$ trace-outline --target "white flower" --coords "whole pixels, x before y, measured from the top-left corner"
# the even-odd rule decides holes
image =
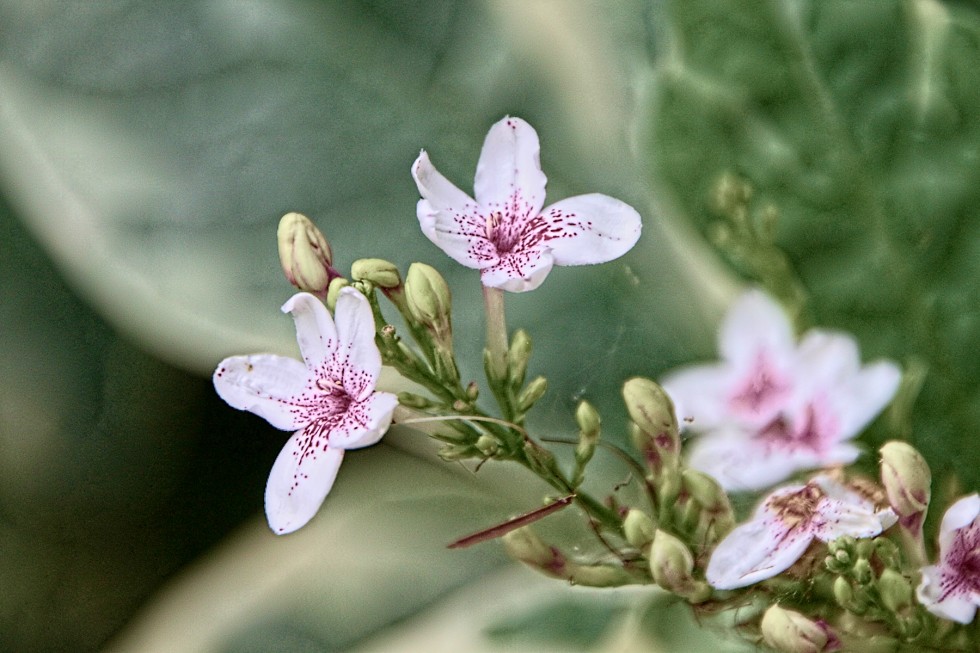
[[[943,618],[965,624],[973,620],[980,601],[980,496],[975,493],[957,501],[946,511],[940,527],[939,542],[940,551],[939,564],[922,568],[922,580],[917,589],[917,598],[929,611]]]
[[[374,391],[381,368],[381,357],[374,340],[375,330],[372,314],[366,298],[353,288],[343,288],[336,303],[336,323],[321,301],[307,293],[296,293],[281,309],[293,315],[303,361],[269,354],[230,357],[220,363],[212,378],[218,394],[231,406],[261,416],[276,428],[295,431],[275,461],[266,487],[265,508],[270,528],[277,534],[290,533],[305,525],[315,514],[331,489],[346,450],[372,445],[380,439],[390,424],[397,398],[389,393]]]
[[[757,509],[751,521],[738,526],[721,541],[713,552],[706,571],[706,580],[716,589],[733,589],[743,587],[777,575],[791,566],[799,559],[814,540],[828,542],[843,536],[864,538],[876,536],[896,522],[897,516],[890,508],[878,509],[872,501],[825,475],[817,475],[806,484],[780,488],[769,495]]]
[[[480,270],[482,283],[486,286],[517,292],[532,290],[542,283],[553,265],[576,265],[602,263],[619,257],[633,247],[640,235],[641,223],[639,214],[627,204],[603,194],[588,194],[562,200],[543,209],[547,179],[540,167],[538,135],[529,124],[519,118],[507,117],[491,127],[483,146],[474,181],[475,201],[436,171],[424,149],[411,169],[422,198],[416,208],[422,230],[431,241],[462,265]]]
[[[701,435],[692,442],[689,466],[714,476],[726,490],[755,490],[771,486],[798,471],[847,464],[857,459],[860,450],[849,441],[887,405],[897,390],[901,374],[894,362],[879,361],[862,367],[856,340],[848,334],[812,329],[796,344],[791,324],[782,309],[762,292],[756,290],[747,292],[732,305],[721,326],[719,335],[720,363],[689,366],[668,374],[662,384],[677,406],[677,413],[684,427]]]

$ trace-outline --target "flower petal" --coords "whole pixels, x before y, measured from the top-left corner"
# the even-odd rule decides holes
[[[723,358],[730,361],[739,369],[750,369],[756,365],[759,352],[764,351],[778,369],[784,371],[792,364],[795,350],[793,328],[782,307],[760,290],[750,290],[737,299],[729,309],[722,324],[719,336],[719,348]]]
[[[553,265],[553,259],[550,252],[533,249],[513,252],[503,257],[495,264],[481,269],[481,281],[484,286],[503,289],[512,292],[523,292],[532,290],[538,287],[548,275]]]
[[[778,574],[792,566],[803,554],[813,540],[813,535],[803,528],[790,529],[774,518],[758,518],[737,527],[720,542],[713,553],[706,569],[706,580],[716,589],[734,589],[747,586]]]
[[[630,250],[639,238],[642,226],[640,215],[629,205],[617,199],[601,194],[588,194],[565,199],[549,206],[541,213],[547,224],[542,236],[544,244],[550,247],[557,265],[577,265],[602,263],[618,258]]]
[[[547,179],[540,167],[540,147],[537,133],[529,124],[520,118],[506,117],[491,127],[485,139],[477,167],[474,185],[474,194],[477,201],[482,207],[515,218],[536,216],[544,204]]]
[[[375,342],[375,326],[373,314],[366,298],[354,288],[346,287],[341,290],[336,304],[335,313],[339,344],[336,377],[342,381],[345,391],[354,401],[359,401],[367,397],[375,388],[382,364],[379,350]]]
[[[860,367],[860,358],[857,340],[849,334],[819,329],[810,329],[803,335],[797,349],[799,363],[807,372],[806,376],[816,377],[820,381],[833,381],[856,374]]]
[[[270,528],[278,535],[290,533],[305,525],[316,513],[332,487],[344,455],[344,450],[327,446],[325,436],[312,426],[293,434],[278,456],[271,470],[265,493],[265,509]]]
[[[941,522],[939,540],[941,554],[949,550],[956,536],[956,531],[969,525],[980,516],[980,495],[974,493],[958,500],[947,509]]]
[[[760,490],[771,486],[803,468],[791,451],[770,448],[734,426],[696,437],[691,444],[688,463],[690,467],[713,476],[726,491]]]
[[[846,535],[857,538],[864,538],[876,536],[897,522],[897,516],[891,508],[879,509],[869,500],[828,476],[822,473],[812,479],[811,483],[817,485],[824,494],[818,504],[819,519],[813,519],[813,534],[822,541],[827,542]]]
[[[715,428],[729,421],[728,393],[730,389],[730,371],[725,364],[704,364],[683,367],[671,372],[661,380],[661,385],[674,402],[676,415],[682,429],[690,428],[696,431],[703,431]]]
[[[946,583],[946,568],[940,565],[932,565],[921,569],[921,581],[916,591],[917,600],[928,610],[939,617],[963,624],[968,624],[974,620],[978,606],[976,598],[964,593],[947,592],[944,587]]]
[[[417,204],[417,216],[423,233],[449,256],[461,264],[471,268],[480,268],[496,261],[496,250],[487,238],[487,219],[483,210],[467,195],[450,182],[433,167],[426,152],[422,151],[412,168],[412,174],[422,198]]]
[[[314,369],[333,356],[338,344],[337,334],[333,319],[321,300],[308,293],[297,293],[282,306],[283,313],[292,313],[297,333],[297,340],[302,355],[308,369]]]
[[[856,375],[840,381],[833,391],[832,397],[842,439],[850,438],[857,434],[889,404],[898,390],[902,376],[899,367],[890,361],[879,361],[863,367]]]
[[[270,354],[230,357],[219,363],[213,376],[213,381],[217,394],[232,407],[250,412],[265,419],[276,428],[284,430],[294,430],[303,426],[305,422],[290,401],[291,397],[299,396],[304,392],[308,373],[304,364],[294,359]]]
[[[351,403],[343,417],[330,432],[330,446],[345,449],[352,449],[366,447],[377,443],[389,428],[394,410],[398,404],[397,395],[385,392],[374,392],[366,400]]]

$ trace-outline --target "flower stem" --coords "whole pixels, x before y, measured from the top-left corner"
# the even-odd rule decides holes
[[[505,312],[503,291],[497,288],[483,286],[483,292],[486,320],[487,347],[491,364],[491,371],[497,379],[505,379],[507,372],[507,363],[508,341]]]

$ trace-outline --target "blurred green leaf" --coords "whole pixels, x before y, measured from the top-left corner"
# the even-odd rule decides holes
[[[624,611],[625,605],[618,602],[602,602],[596,601],[569,598],[537,605],[532,609],[488,626],[484,633],[493,641],[503,644],[529,645],[535,642],[544,642],[554,645],[566,645],[579,649],[587,649],[595,645],[608,631],[612,621]]]
[[[779,212],[776,241],[784,249],[811,296],[815,324],[852,331],[860,338],[864,357],[893,357],[907,366],[924,364],[928,375],[911,416],[896,415],[872,433],[871,448],[887,437],[906,435],[924,452],[938,476],[954,469],[966,487],[977,487],[980,473],[974,440],[980,429],[980,307],[976,290],[980,261],[980,73],[980,14],[968,4],[922,0],[876,2],[744,0],[723,4],[702,0],[662,2],[652,21],[663,36],[649,144],[655,172],[694,223],[706,234],[718,220],[711,203],[712,191],[724,173],[736,174],[753,186],[755,207],[774,206]]]

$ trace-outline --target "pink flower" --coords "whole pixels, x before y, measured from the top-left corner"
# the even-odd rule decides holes
[[[733,589],[743,587],[777,575],[791,566],[801,557],[814,540],[826,542],[845,536],[864,538],[876,536],[896,522],[897,516],[890,508],[878,509],[872,501],[825,475],[817,475],[806,484],[780,488],[769,495],[757,509],[751,521],[738,526],[721,541],[713,552],[706,571],[706,580],[716,589]]]
[[[858,458],[859,449],[849,441],[891,401],[900,381],[899,367],[888,361],[879,361],[862,367],[856,340],[848,334],[812,329],[797,344],[791,324],[782,309],[767,296],[758,290],[747,292],[733,304],[720,327],[719,342],[722,362],[689,366],[668,374],[662,384],[674,401],[682,424],[697,435],[690,448],[689,466],[714,476],[726,490],[753,490],[768,487],[798,471],[847,464]]]
[[[969,623],[974,619],[977,608],[980,604],[980,496],[975,493],[957,501],[946,512],[941,524],[939,538],[940,553],[939,564],[922,568],[922,580],[916,591],[919,601],[931,612],[940,617],[964,624]]]
[[[320,300],[308,293],[297,293],[281,309],[293,315],[303,362],[290,358],[268,354],[229,357],[220,363],[212,377],[216,391],[231,406],[261,416],[278,429],[295,431],[278,456],[272,468],[265,492],[265,507],[270,528],[277,534],[290,533],[305,525],[316,513],[331,489],[346,450],[368,446],[378,442],[388,427],[398,400],[393,394],[374,391],[381,368],[381,357],[374,340],[375,332],[373,317],[367,300],[353,288],[343,288],[336,304],[336,323]]]
[[[632,207],[614,198],[600,194],[583,195],[562,200],[543,209],[547,179],[540,167],[538,135],[531,126],[519,118],[507,117],[492,126],[484,142],[474,181],[475,201],[436,171],[424,149],[411,169],[422,198],[417,205],[417,214],[423,233],[452,258],[464,266],[481,270],[481,282],[486,286],[517,292],[532,290],[542,283],[553,265],[576,265],[608,262],[626,253],[638,240],[641,229],[640,216]]]

